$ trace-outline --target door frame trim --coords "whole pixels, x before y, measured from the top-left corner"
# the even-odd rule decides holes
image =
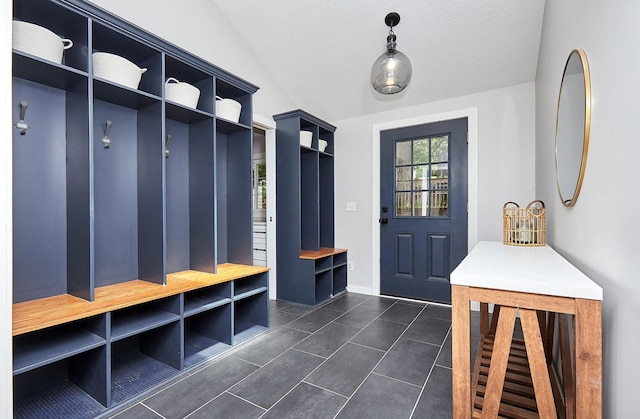
[[[371,294],[380,296],[380,226],[379,221],[380,195],[380,135],[381,131],[461,118],[468,118],[468,235],[468,250],[472,249],[478,241],[479,218],[478,213],[479,209],[478,194],[478,107],[470,108],[400,120],[376,124],[372,125],[372,197],[371,206],[372,210],[371,229],[371,260],[375,262],[372,267],[372,283]]]
[[[267,197],[266,220],[267,248],[267,265],[270,269],[269,276],[269,299],[275,299],[277,294],[277,275],[276,252],[276,218],[277,220],[276,208],[276,125],[273,119],[253,113],[253,125],[265,131],[265,158],[267,166]]]

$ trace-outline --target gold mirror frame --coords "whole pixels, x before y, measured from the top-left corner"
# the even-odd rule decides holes
[[[583,181],[586,166],[590,133],[591,105],[591,91],[589,67],[586,55],[582,49],[575,49],[570,53],[565,66],[558,101],[556,128],[555,150],[556,154],[556,177],[558,190],[562,204],[567,207],[574,206],[578,198]],[[568,80],[572,76],[581,74],[575,68],[577,64],[571,60],[576,56],[580,61],[582,73],[583,91],[576,91],[578,80]],[[584,111],[583,123],[572,124],[576,121],[575,111]],[[573,98],[576,94],[584,96],[572,102],[566,102]],[[558,151],[562,147],[562,156]],[[561,172],[568,175],[561,177]],[[564,118],[561,122],[561,113]],[[579,152],[580,145],[582,150]]]

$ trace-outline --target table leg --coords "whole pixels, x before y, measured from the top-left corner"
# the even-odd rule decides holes
[[[602,417],[602,334],[601,301],[580,299],[576,299],[575,326],[575,362],[576,384],[576,417],[598,419]]]
[[[481,335],[485,335],[489,333],[489,317],[488,308],[489,304],[487,303],[481,302],[480,305],[480,333]]]
[[[536,402],[540,418],[545,419],[557,418],[557,416],[546,359],[541,333],[541,322],[539,317],[534,310],[520,308],[520,315],[532,380],[534,388]]]
[[[515,321],[516,308],[512,307],[503,306],[500,311],[490,364],[481,418],[496,418],[499,411],[512,339]]]
[[[471,382],[470,359],[470,312],[469,287],[452,285],[452,381],[453,403],[453,418],[458,419],[469,419],[471,416]]]

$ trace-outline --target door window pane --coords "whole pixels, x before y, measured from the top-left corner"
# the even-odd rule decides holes
[[[429,165],[423,165],[419,166],[413,166],[413,190],[420,190],[429,189]]]
[[[405,190],[406,191],[411,190],[411,166],[407,166],[403,167],[396,167],[396,190],[401,191]]]
[[[418,140],[413,140],[413,161],[412,159],[413,164],[429,163],[430,159],[429,158],[429,139],[420,139]]]
[[[411,153],[412,141],[403,141],[401,142],[396,142],[396,166],[407,165],[411,165]]]
[[[396,195],[396,208],[395,215],[401,217],[407,216],[411,216],[412,207],[411,202],[412,192],[397,192]]]
[[[425,217],[429,215],[429,203],[428,201],[429,195],[427,191],[417,191],[413,193],[413,213],[412,215],[416,217],[421,216]]]
[[[435,137],[431,139],[431,163],[444,162],[448,161],[448,136],[442,136],[440,137]]]
[[[431,189],[443,190],[448,188],[448,163],[442,163],[440,164],[435,164],[431,165],[432,172],[431,175]]]
[[[431,216],[449,216],[448,199],[448,191],[444,190],[435,190],[431,192]]]

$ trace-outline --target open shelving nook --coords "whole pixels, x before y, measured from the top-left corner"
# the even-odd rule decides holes
[[[259,88],[83,0],[13,0],[14,18],[42,26],[74,42],[59,64],[21,51],[13,50],[13,120],[21,119],[22,102],[27,102],[24,121],[28,129],[13,132],[14,244],[13,312],[15,416],[91,417],[268,329],[268,267],[253,268],[251,184],[253,94]],[[93,52],[115,53],[146,69],[136,89],[94,75]],[[201,92],[195,109],[170,100],[165,97],[165,81],[170,77],[195,85]],[[234,99],[243,105],[237,122],[217,117],[215,96]]]
[[[297,110],[273,116],[276,122],[276,151],[278,163],[276,170],[278,219],[287,221],[277,223],[277,264],[288,268],[278,274],[278,299],[309,305],[316,305],[346,290],[347,283],[346,258],[347,249],[334,249],[334,137],[335,127],[301,110]],[[312,132],[312,140],[310,148],[300,143],[300,131]],[[320,151],[320,139],[327,142],[326,148]],[[300,206],[291,205],[291,202],[300,202]]]
[[[267,330],[268,326],[268,268],[231,264],[218,265],[218,273],[210,274],[194,271],[184,271],[168,275],[165,285],[139,280],[96,288],[95,301],[90,302],[68,294],[14,304],[13,317],[14,351],[14,384],[16,417],[32,415],[55,416],[75,412],[67,417],[85,417],[85,411],[73,412],[76,404],[92,406],[90,412],[100,412],[149,389],[191,367]],[[56,400],[55,406],[34,402],[52,397]]]

